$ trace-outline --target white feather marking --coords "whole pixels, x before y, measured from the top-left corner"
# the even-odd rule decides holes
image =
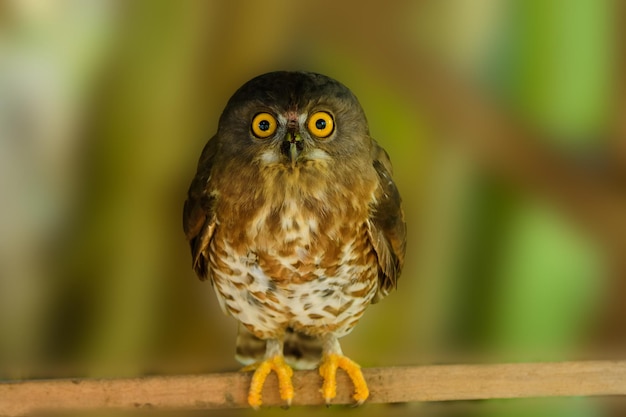
[[[264,165],[269,165],[274,164],[279,162],[280,160],[279,156],[276,150],[272,148],[273,149],[269,149],[262,152],[259,157],[259,161]]]
[[[315,148],[307,152],[307,158],[313,160],[330,160],[331,158],[329,154],[323,150],[318,148]]]

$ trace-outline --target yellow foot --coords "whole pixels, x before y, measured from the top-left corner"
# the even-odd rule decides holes
[[[321,391],[326,403],[330,404],[331,400],[336,397],[336,372],[338,368],[344,369],[352,381],[355,388],[354,399],[358,405],[362,404],[369,396],[369,391],[359,365],[345,356],[337,354],[328,354],[323,357],[321,364],[319,368],[319,373],[324,380]]]
[[[243,371],[249,371],[254,370],[254,372],[249,390],[248,399],[248,403],[252,408],[257,409],[262,405],[262,391],[266,378],[272,370],[277,374],[279,387],[279,391],[281,399],[285,400],[289,407],[294,396],[294,390],[291,378],[293,374],[293,370],[285,363],[284,358],[280,355],[276,355],[259,363],[244,367]]]

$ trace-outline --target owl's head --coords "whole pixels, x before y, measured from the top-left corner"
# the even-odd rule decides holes
[[[221,142],[222,151],[232,158],[244,162],[253,162],[263,166],[282,166],[286,168],[306,165],[318,161],[341,161],[350,165],[365,161],[372,146],[365,115],[356,97],[347,87],[332,78],[315,73],[278,71],[261,75],[252,79],[239,88],[230,99],[220,119],[217,137]]]

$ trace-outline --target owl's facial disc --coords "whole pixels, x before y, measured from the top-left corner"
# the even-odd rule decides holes
[[[277,147],[272,146],[273,150],[268,150],[262,153],[260,159],[265,164],[271,165],[279,162],[287,164],[294,168],[299,163],[304,163],[308,161],[318,161],[330,159],[328,153],[317,146],[321,142],[332,139],[335,128],[334,117],[330,112],[325,110],[310,112],[300,112],[295,108],[290,108],[283,112],[277,110],[275,117],[266,112],[257,113],[252,123],[252,132],[257,139],[272,138],[276,132],[276,137],[272,141]]]

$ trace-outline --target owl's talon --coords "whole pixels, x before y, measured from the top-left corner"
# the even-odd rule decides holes
[[[267,359],[262,362],[244,367],[244,369],[252,367],[254,371],[248,394],[248,403],[252,408],[257,409],[262,405],[262,390],[267,377],[271,371],[275,372],[278,378],[279,392],[281,399],[286,401],[286,406],[289,407],[294,396],[294,390],[291,378],[293,374],[293,370],[285,362],[282,356],[278,355]]]
[[[355,388],[355,392],[353,398],[357,402],[353,405],[357,406],[361,405],[369,396],[369,391],[359,365],[345,356],[337,354],[330,354],[325,355],[319,368],[319,374],[324,380],[321,390],[321,392],[328,407],[331,402],[336,396],[336,372],[338,368],[344,369],[352,381]]]

